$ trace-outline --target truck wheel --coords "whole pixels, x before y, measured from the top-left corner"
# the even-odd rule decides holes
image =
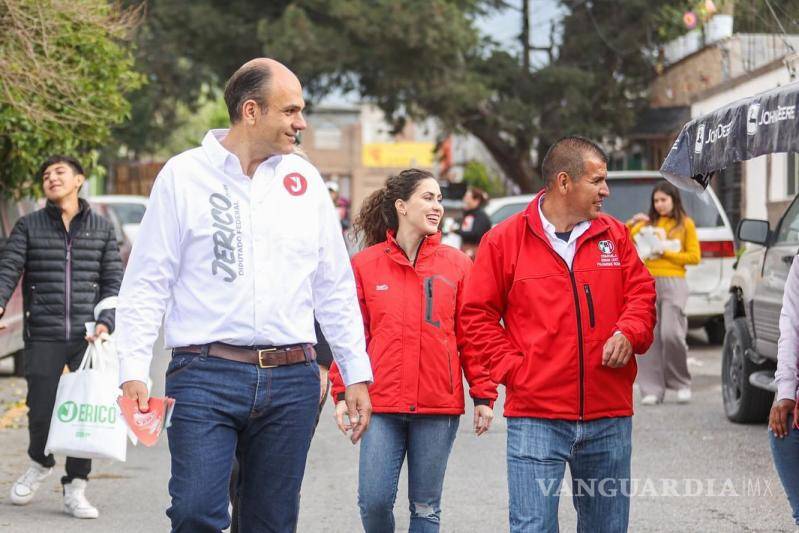
[[[718,317],[715,317],[708,320],[704,327],[709,343],[715,345],[721,345],[724,341],[725,335],[726,333],[723,315]]]
[[[13,359],[14,367],[13,371],[14,375],[20,377],[24,376],[24,350],[19,350],[13,354]]]
[[[773,393],[756,387],[750,384],[749,377],[754,371],[761,370],[746,355],[746,351],[751,345],[745,318],[740,317],[734,319],[726,333],[722,353],[722,391],[725,414],[730,421],[738,423],[761,423],[767,420],[774,397]]]

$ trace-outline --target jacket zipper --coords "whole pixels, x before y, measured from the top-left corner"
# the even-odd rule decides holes
[[[595,316],[594,309],[591,292],[589,284],[584,284],[584,289],[586,296],[589,314],[589,319],[590,327],[593,328],[595,327]]]
[[[576,315],[576,319],[578,339],[579,373],[579,411],[578,418],[582,421],[584,417],[584,386],[585,377],[583,340],[582,323],[579,299],[579,294],[576,281],[573,270],[563,258],[549,244],[548,248],[565,266],[569,274],[573,295]],[[576,246],[573,260],[576,259],[577,248]],[[536,237],[541,238],[533,232]]]
[[[447,341],[446,346],[446,353],[448,364],[449,375],[450,389],[450,393],[453,394],[454,392],[454,382],[452,369],[451,354],[448,343]]]
[[[66,329],[66,340],[69,341],[71,336],[71,318],[70,314],[71,304],[71,276],[72,270],[71,259],[71,253],[72,241],[65,232],[66,254],[66,259],[65,274],[66,278],[65,291],[65,307]]]

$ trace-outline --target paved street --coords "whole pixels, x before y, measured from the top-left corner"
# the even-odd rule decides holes
[[[719,381],[720,347],[706,345],[700,335],[691,338],[691,370],[695,377],[694,400],[689,406],[678,406],[671,395],[664,405],[638,408],[634,421],[633,477],[640,481],[633,491],[631,532],[701,532],[793,531],[788,505],[772,466],[765,425],[748,426],[733,425],[723,416]],[[57,470],[29,507],[13,507],[6,494],[12,482],[27,465],[25,427],[0,429],[0,531],[28,533],[32,531],[140,533],[169,530],[164,511],[168,504],[169,458],[165,438],[154,448],[129,448],[127,464],[97,461],[88,493],[102,513],[97,521],[79,521],[62,514]],[[478,439],[469,432],[469,418],[464,417],[448,469],[443,502],[443,532],[496,532],[507,530],[507,490],[505,478],[505,424],[501,416],[488,435]],[[360,530],[356,501],[357,450],[339,434],[333,424],[328,403],[311,450],[302,496],[300,532],[354,532]],[[4,377],[0,379],[0,417],[16,399],[24,395],[24,380]],[[402,476],[396,509],[398,531],[408,530],[406,476]],[[561,526],[564,531],[574,531],[575,515],[569,496],[561,498]],[[167,356],[159,354],[152,375],[162,375]]]

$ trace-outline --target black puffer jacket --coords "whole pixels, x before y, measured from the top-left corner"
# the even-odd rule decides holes
[[[87,202],[81,199],[79,212],[71,222],[69,234],[64,228],[60,208],[49,202],[45,208],[25,216],[17,222],[6,244],[0,253],[0,307],[5,307],[23,273],[23,296],[25,315],[25,342],[81,340],[85,335],[85,322],[94,321],[93,307],[102,299],[117,295],[121,283],[123,271],[114,229],[110,221],[91,211]],[[114,309],[103,311],[97,321],[114,330]]]

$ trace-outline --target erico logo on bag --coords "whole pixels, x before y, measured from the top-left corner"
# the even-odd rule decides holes
[[[117,413],[116,406],[112,405],[78,404],[72,401],[67,401],[58,406],[57,413],[57,417],[61,422],[68,423],[75,421],[82,422],[108,424],[115,424]]]

